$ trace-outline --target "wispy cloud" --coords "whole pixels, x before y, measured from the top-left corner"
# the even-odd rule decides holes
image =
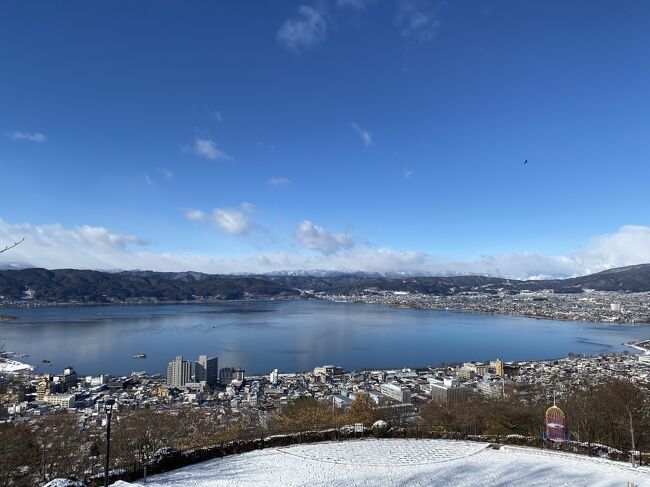
[[[288,178],[284,177],[272,177],[265,183],[269,186],[274,187],[285,187],[289,185],[290,184],[290,180]]]
[[[439,3],[435,8],[426,0],[401,0],[398,8],[397,23],[404,38],[420,42],[425,42],[432,39],[441,23],[438,17]]]
[[[214,140],[210,138],[204,138],[197,136],[191,149],[198,156],[211,160],[229,160],[232,158],[219,148]]]
[[[154,174],[146,173],[143,174],[143,179],[146,184],[152,187],[157,185],[157,182],[166,181],[168,182],[174,180],[174,173],[171,171],[164,168],[157,168]]]
[[[295,232],[295,237],[298,243],[304,247],[311,250],[315,250],[327,255],[333,254],[343,249],[348,249],[354,246],[354,241],[348,234],[335,234],[320,226],[316,225],[308,220],[303,220],[299,225]]]
[[[327,33],[327,23],[325,13],[319,8],[307,5],[300,5],[297,14],[294,18],[287,19],[277,32],[276,39],[289,50],[297,52],[311,48],[325,40]]]
[[[239,208],[215,208],[213,211],[213,217],[214,221],[218,227],[227,233],[233,235],[245,235],[251,232],[255,226],[248,214],[254,210],[254,206],[249,203],[242,203]]]
[[[340,7],[349,8],[359,10],[365,10],[368,6],[376,0],[337,0],[337,6]]]
[[[43,134],[39,132],[14,131],[12,132],[8,132],[6,135],[14,140],[18,140],[34,142],[41,143],[45,141],[47,137]]]
[[[254,210],[254,206],[250,203],[244,202],[237,208],[214,208],[210,215],[199,209],[186,209],[184,213],[186,218],[192,221],[203,222],[210,222],[214,224],[223,231],[231,235],[245,235],[251,232],[256,226],[250,215]]]
[[[359,136],[363,142],[365,146],[369,147],[373,145],[373,139],[371,133],[359,126],[359,124],[354,121],[351,125],[353,129]]]
[[[410,169],[404,169],[403,172],[403,177],[406,179],[410,178],[414,173],[414,171]]]
[[[190,220],[195,221],[205,221],[206,217],[206,215],[202,210],[196,209],[191,209],[191,208],[185,210],[185,217]]]
[[[175,175],[172,171],[164,168],[157,168],[157,171],[162,177],[164,179],[167,181],[171,181],[174,179]]]

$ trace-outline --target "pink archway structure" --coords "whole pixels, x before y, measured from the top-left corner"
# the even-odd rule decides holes
[[[564,441],[565,437],[565,414],[560,408],[554,405],[547,409],[545,416],[546,432],[547,436],[551,441],[560,442]]]

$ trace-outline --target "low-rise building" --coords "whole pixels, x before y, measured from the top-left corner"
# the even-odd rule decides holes
[[[441,380],[437,379],[433,379],[430,383],[430,393],[433,400],[449,404],[465,401],[470,394],[470,390],[462,384],[458,379],[446,377]]]
[[[54,394],[47,394],[44,398],[44,402],[63,408],[69,409],[75,407],[75,396],[71,394],[61,394],[58,393]]]
[[[398,385],[396,384],[384,383],[380,385],[380,389],[381,393],[400,403],[407,404],[411,402],[411,392],[409,388]]]
[[[348,397],[341,395],[334,395],[333,398],[333,405],[338,408],[346,408],[350,406],[352,402],[352,400]]]

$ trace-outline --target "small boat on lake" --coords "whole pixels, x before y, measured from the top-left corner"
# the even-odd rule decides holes
[[[147,355],[146,353],[137,353],[133,355],[133,358],[140,359],[146,359]]]

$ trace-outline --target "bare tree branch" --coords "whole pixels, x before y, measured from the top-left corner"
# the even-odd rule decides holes
[[[5,252],[17,246],[25,240],[25,237],[24,237],[19,241],[12,243],[14,244],[8,245],[7,245],[4,249],[0,250],[0,254]]]

